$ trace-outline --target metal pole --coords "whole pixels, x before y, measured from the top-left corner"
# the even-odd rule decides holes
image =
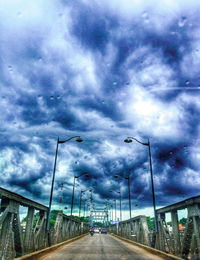
[[[117,221],[116,209],[117,205],[116,206],[117,202],[116,204],[116,198],[115,201],[115,221]]]
[[[120,222],[121,232],[121,236],[122,234],[122,216],[121,203],[121,192],[119,193],[120,195]]]
[[[121,203],[121,192],[119,193],[120,195],[120,223],[122,220],[122,216]]]
[[[52,180],[51,189],[50,195],[49,204],[47,215],[46,230],[48,233],[48,238],[49,236],[49,226],[50,214],[52,201],[53,193],[54,182],[55,178],[56,166],[58,151],[59,138],[58,136],[56,150],[54,165]]]
[[[85,217],[85,204],[86,200],[84,200],[84,219]]]
[[[112,209],[112,222],[113,220],[113,205],[111,205]]]
[[[154,186],[153,175],[152,164],[151,153],[150,142],[148,138],[148,146],[149,154],[150,170],[151,178],[152,194],[153,201],[154,215],[155,230],[156,234],[158,230],[157,225],[157,221],[156,206],[155,195]]]
[[[130,216],[130,220],[132,218],[131,213],[131,197],[130,184],[130,177],[128,177],[128,185],[129,199],[129,208]]]
[[[71,209],[70,222],[70,233],[71,235],[72,222],[72,218],[73,206],[74,196],[75,182],[75,178],[74,176],[74,180],[73,187],[72,196]]]
[[[82,195],[83,191],[81,191],[80,194],[80,199],[79,212],[79,228],[80,230],[79,231],[81,235],[81,218],[80,220],[81,214],[81,207],[82,199]]]
[[[129,204],[130,218],[130,229],[132,232],[132,228],[131,217],[132,219],[131,212],[131,197],[130,184],[130,176],[128,176],[128,185],[129,199]]]
[[[80,193],[80,197],[79,208],[79,220],[81,215],[81,211],[82,197],[82,192],[83,194],[82,190]]]

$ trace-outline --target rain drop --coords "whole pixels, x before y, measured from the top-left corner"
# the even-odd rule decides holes
[[[179,27],[183,27],[185,24],[187,20],[186,17],[182,17],[178,23]]]
[[[143,17],[145,22],[148,23],[149,21],[149,17],[147,12],[143,12],[142,17]]]
[[[12,66],[8,66],[9,71],[12,72],[13,70]]]
[[[105,104],[105,102],[106,101],[102,100],[102,104]]]
[[[61,98],[60,95],[57,95],[57,99],[59,100]]]
[[[186,85],[189,85],[190,83],[189,79],[188,81],[187,79],[185,82]]]
[[[54,100],[54,96],[50,96],[50,100]]]

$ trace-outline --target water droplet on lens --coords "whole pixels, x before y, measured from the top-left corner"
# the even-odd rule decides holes
[[[113,82],[113,85],[117,85],[117,82]]]
[[[105,102],[106,101],[102,100],[102,104],[105,104]]]
[[[179,27],[183,27],[185,24],[187,20],[186,17],[182,17],[178,23]]]
[[[75,164],[79,164],[79,161],[75,161]]]
[[[54,100],[54,96],[50,96],[50,99],[53,100]]]
[[[8,66],[9,73],[10,72],[14,71],[13,70],[12,66]]]
[[[40,95],[38,95],[38,99],[41,99],[43,97]]]
[[[189,79],[188,81],[187,79],[185,82],[186,85],[189,85],[190,83]]]
[[[145,22],[148,23],[149,21],[149,17],[147,12],[143,12],[142,17],[143,17]]]

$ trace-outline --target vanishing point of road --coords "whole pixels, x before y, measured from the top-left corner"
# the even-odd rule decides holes
[[[66,245],[44,256],[39,258],[39,260],[101,260],[143,260],[164,260],[161,257],[154,255],[143,249],[136,246],[123,241],[115,237],[109,235],[103,234],[95,234],[93,236],[88,235],[72,243]]]

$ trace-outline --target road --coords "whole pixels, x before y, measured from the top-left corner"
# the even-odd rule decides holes
[[[93,236],[88,235],[74,242],[67,245],[63,246],[55,251],[44,256],[39,258],[39,260],[101,260],[131,260],[135,259],[140,260],[163,260],[163,258],[157,256],[150,253],[145,250],[125,242],[115,237],[109,235],[103,234],[96,234]]]

